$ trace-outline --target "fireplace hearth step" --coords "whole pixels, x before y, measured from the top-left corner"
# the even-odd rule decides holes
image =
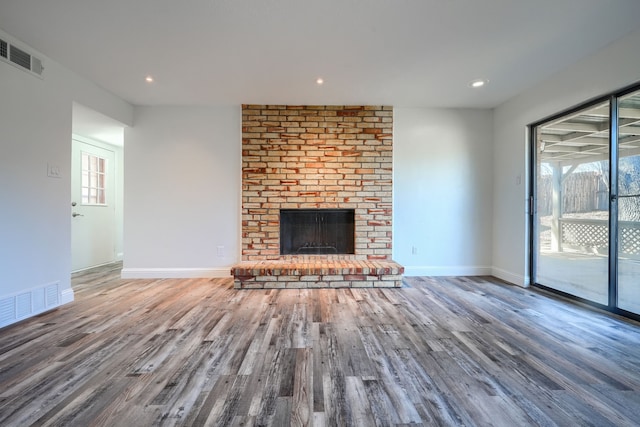
[[[333,288],[356,287],[401,287],[404,267],[394,261],[380,260],[336,260],[303,258],[299,260],[286,259],[255,261],[244,261],[232,267],[231,273],[234,278],[234,288],[239,289],[276,288]]]

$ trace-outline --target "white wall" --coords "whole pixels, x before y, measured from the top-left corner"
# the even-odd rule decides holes
[[[134,127],[125,129],[125,185],[124,264],[123,277],[229,277],[231,266],[240,259],[241,129],[241,107],[218,108],[196,107],[136,107]]]
[[[241,128],[241,107],[215,108],[193,107],[136,107],[134,126],[125,130],[125,257],[123,274],[124,278],[228,276],[230,267],[240,260]],[[489,274],[491,270],[492,114],[487,110],[396,109],[394,115],[394,258],[405,265],[409,274]],[[223,246],[224,257],[218,257],[217,246]],[[411,246],[417,247],[417,255],[412,255]]]
[[[494,159],[495,171],[493,183],[494,198],[493,237],[493,275],[520,285],[529,285],[527,254],[528,235],[527,228],[527,164],[527,152],[526,129],[527,125],[590,99],[640,81],[640,30],[625,37],[510,100],[496,109],[494,113]],[[517,177],[522,177],[522,183],[517,185]]]
[[[72,126],[72,102],[77,101],[126,124],[132,122],[132,106],[74,74],[0,30],[3,38],[39,56],[44,61],[45,71],[41,80],[11,65],[0,61],[0,184],[0,323],[0,327],[73,300],[73,293],[70,287],[71,258],[70,253],[70,173]],[[55,166],[60,172],[60,177],[52,178],[47,176],[48,165]]]
[[[406,275],[474,275],[491,274],[492,224],[492,112],[488,110],[454,109],[419,109],[395,108],[394,113],[394,181],[393,258],[405,266]]]

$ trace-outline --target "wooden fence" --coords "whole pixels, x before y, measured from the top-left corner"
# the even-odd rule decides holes
[[[580,172],[571,174],[564,179],[562,186],[562,199],[563,213],[571,213],[590,212],[608,209],[608,188],[600,173],[596,172]],[[537,209],[540,216],[552,215],[552,175],[543,175],[538,178],[537,187]]]

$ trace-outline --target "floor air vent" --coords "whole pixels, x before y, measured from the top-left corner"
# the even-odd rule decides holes
[[[27,316],[32,313],[32,296],[31,292],[29,292],[16,296],[16,302],[15,300],[16,308],[16,318],[23,318]]]
[[[42,62],[39,58],[35,57],[26,51],[4,40],[0,39],[0,59],[17,67],[31,73],[41,78],[44,68]]]
[[[58,298],[59,294],[58,289],[58,285],[59,284],[55,283],[50,285],[45,288],[45,304],[47,308],[50,307],[55,306],[59,304],[59,300]]]
[[[7,298],[0,300],[0,327],[4,326],[10,323],[15,320],[15,304],[13,296],[12,298]]]

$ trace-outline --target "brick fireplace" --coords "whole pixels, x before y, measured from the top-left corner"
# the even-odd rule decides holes
[[[231,270],[238,287],[301,287],[305,276],[317,277],[316,283],[324,283],[328,286],[401,286],[402,267],[392,261],[392,181],[393,109],[387,106],[312,106],[242,105],[242,262]],[[355,212],[355,253],[338,255],[280,256],[280,212],[293,209],[349,209]],[[338,261],[344,274],[336,274]],[[300,265],[306,265],[307,269],[301,273]],[[324,276],[332,276],[333,280],[324,280]],[[333,274],[318,274],[325,271]]]

